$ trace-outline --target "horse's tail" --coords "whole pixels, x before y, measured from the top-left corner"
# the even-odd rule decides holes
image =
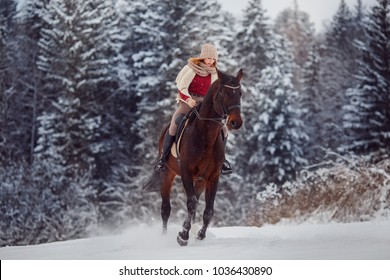
[[[159,173],[155,171],[153,171],[153,172],[144,184],[142,188],[143,192],[147,193],[152,192],[159,192],[161,189],[161,185],[162,183],[161,178]]]

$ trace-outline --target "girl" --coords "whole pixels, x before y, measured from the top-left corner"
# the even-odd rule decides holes
[[[177,76],[176,81],[178,92],[177,100],[179,105],[172,117],[168,133],[165,135],[161,157],[155,166],[155,171],[163,171],[165,168],[165,164],[175,137],[178,125],[176,120],[178,116],[187,114],[189,111],[199,103],[201,103],[209,88],[214,81],[218,79],[216,68],[218,57],[217,49],[212,44],[203,44],[200,55],[196,58],[190,58],[187,65],[184,66]],[[232,171],[229,163],[226,160],[222,168],[222,174],[230,174]],[[227,136],[227,130],[224,126],[224,132]]]

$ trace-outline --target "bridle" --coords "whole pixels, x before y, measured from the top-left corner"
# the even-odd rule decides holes
[[[222,87],[224,87],[229,88],[235,90],[240,88],[240,85],[236,86],[224,85],[222,86],[220,86],[220,87],[217,94],[219,94],[221,98],[220,98],[223,111],[223,115],[219,118],[207,118],[201,117],[199,113],[196,108],[192,109],[195,114],[199,120],[207,121],[211,121],[224,125],[226,124],[229,113],[234,110],[242,108],[240,104],[237,104],[230,106],[227,109],[223,98]]]
[[[236,109],[240,109],[241,108],[241,104],[239,104],[233,105],[227,108],[226,107],[222,94],[222,92],[220,89],[218,94],[220,94],[221,98],[220,98],[223,110],[224,116],[223,114],[223,119],[225,119],[226,120],[230,112]],[[225,87],[235,90],[240,88],[240,85],[236,86],[222,85]]]

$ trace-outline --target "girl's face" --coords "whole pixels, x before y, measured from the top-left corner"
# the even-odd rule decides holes
[[[214,64],[215,60],[210,58],[206,58],[205,60],[204,58],[204,63],[208,66],[210,67],[211,66]]]

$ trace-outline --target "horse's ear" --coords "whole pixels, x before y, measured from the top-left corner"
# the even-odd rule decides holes
[[[220,71],[217,69],[217,75],[220,82],[223,83],[226,81],[226,74],[224,72]]]
[[[236,78],[238,81],[242,81],[240,80],[242,79],[244,75],[243,74],[243,69],[240,69],[237,74]]]

